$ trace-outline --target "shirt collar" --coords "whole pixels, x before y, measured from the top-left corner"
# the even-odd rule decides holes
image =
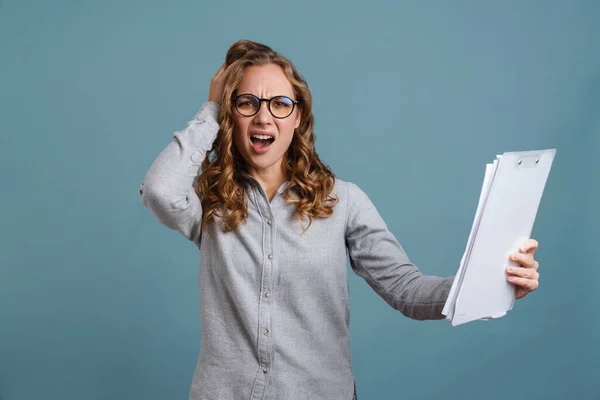
[[[245,171],[243,171],[239,174],[241,178],[241,183],[245,188],[249,188],[251,186],[262,190],[260,183],[251,175]],[[282,183],[275,193],[275,197],[276,196],[282,193],[285,189],[291,182],[291,180],[287,180]],[[294,195],[296,195],[295,191],[293,190],[290,192]]]

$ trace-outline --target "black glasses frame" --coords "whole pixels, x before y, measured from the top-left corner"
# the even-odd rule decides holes
[[[256,115],[260,110],[263,101],[267,101],[267,106],[269,111],[274,118],[280,119],[284,119],[290,116],[293,112],[295,108],[295,105],[299,103],[299,101],[294,100],[286,96],[282,95],[275,96],[269,99],[264,98],[260,98],[254,95],[249,93],[244,93],[246,94],[241,94],[236,96],[232,96],[232,100],[234,101],[234,106],[236,110],[239,114],[243,116],[250,117]],[[290,112],[287,116],[283,117],[278,117],[274,115],[271,109],[271,100],[278,98],[283,98],[289,99],[292,103],[292,108]],[[256,99],[259,103],[257,110],[252,115],[247,115],[242,113],[238,110],[236,102],[238,98],[244,96],[250,96]]]

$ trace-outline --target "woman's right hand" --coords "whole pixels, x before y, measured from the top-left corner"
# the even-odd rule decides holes
[[[226,63],[223,63],[211,80],[210,84],[209,95],[208,101],[210,101],[220,104],[221,103],[224,90],[225,82],[227,78],[229,71],[230,66],[226,66]]]

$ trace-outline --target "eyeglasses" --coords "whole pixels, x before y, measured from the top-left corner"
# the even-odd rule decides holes
[[[277,96],[270,99],[263,99],[251,94],[243,94],[241,95],[232,97],[235,103],[235,108],[241,115],[249,117],[257,114],[260,109],[262,102],[265,101],[268,103],[268,108],[270,112],[275,118],[282,119],[288,117],[293,112],[294,108],[298,101],[293,100],[286,96]]]

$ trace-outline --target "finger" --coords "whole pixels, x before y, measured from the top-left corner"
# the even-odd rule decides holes
[[[524,297],[530,292],[525,289],[519,286],[516,286],[517,289],[516,294],[516,299],[519,299]]]
[[[530,254],[536,253],[535,252],[539,246],[539,243],[534,239],[531,238],[525,241],[525,242],[519,250],[525,253]]]
[[[509,282],[521,287],[530,292],[536,290],[539,286],[539,282],[536,280],[532,280],[530,279],[513,276],[508,276],[507,279]]]
[[[227,67],[225,61],[219,68],[215,74],[215,78],[216,77],[220,76],[225,70],[226,68]]]
[[[521,277],[534,280],[538,280],[539,278],[539,273],[536,271],[532,269],[527,268],[513,267],[510,266],[506,268],[506,272],[510,275],[518,277]]]
[[[528,268],[532,268],[536,269],[540,266],[539,265],[535,259],[534,259],[532,254],[527,254],[517,253],[519,254],[515,254],[511,255],[510,260],[514,261],[522,265],[523,267]]]
[[[229,65],[223,64],[222,68],[221,68],[215,76],[215,78],[222,82],[226,81],[231,71],[232,64]]]
[[[241,59],[237,59],[230,64],[225,66],[224,74],[227,75],[230,73],[234,66],[240,64],[242,60]]]

